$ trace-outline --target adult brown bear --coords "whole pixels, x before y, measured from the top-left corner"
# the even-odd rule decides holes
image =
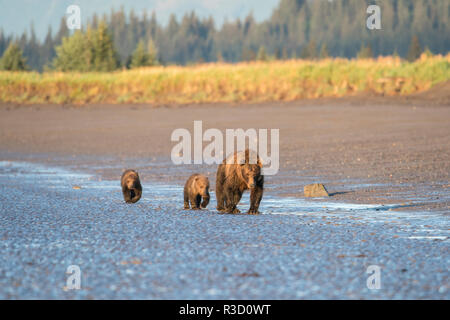
[[[256,152],[247,149],[244,151],[237,152],[231,155],[220,164],[218,168],[216,182],[216,187],[217,209],[224,212],[231,213],[241,213],[236,207],[240,200],[244,191],[249,189],[251,193],[250,196],[250,206],[248,214],[259,214],[258,210],[262,197],[263,193],[264,177],[261,173],[262,163]]]
[[[139,177],[138,173],[134,170],[128,169],[122,174],[121,181],[122,192],[126,203],[135,203],[141,198],[142,192],[142,188]]]
[[[202,208],[206,208],[209,203],[210,198],[209,191],[209,187],[210,187],[208,178],[206,176],[199,174],[193,174],[187,181],[184,188],[184,209],[189,209],[189,201],[193,210],[200,209],[200,205]]]

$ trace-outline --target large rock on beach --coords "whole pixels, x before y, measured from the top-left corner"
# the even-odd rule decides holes
[[[315,183],[315,184],[306,185],[304,188],[304,196],[307,197],[328,197],[329,195],[328,191],[327,190],[323,184],[319,183]]]

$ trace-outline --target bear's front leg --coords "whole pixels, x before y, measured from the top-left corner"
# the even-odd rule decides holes
[[[239,211],[241,210],[237,209],[237,205],[239,202],[242,196],[242,192],[238,190],[229,190],[229,192],[227,195],[228,203],[227,208],[227,212],[233,214],[237,214],[241,212]]]
[[[263,193],[263,185],[264,181],[262,176],[260,180],[257,184],[252,190],[251,188],[250,201],[250,207],[248,213],[249,214],[259,214],[259,211],[258,211],[260,203],[262,199]]]
[[[130,192],[130,203],[136,203],[141,198],[141,194],[143,194],[137,189],[131,189]]]
[[[132,203],[132,199],[131,197],[130,190],[126,189],[124,191],[123,189],[123,193],[124,201],[127,203]]]
[[[206,208],[209,203],[210,199],[209,193],[207,194],[204,196],[203,195],[203,200],[201,204],[202,209],[203,208]]]
[[[185,210],[189,210],[190,209],[189,200],[189,196],[187,191],[185,187],[184,194],[184,208]]]
[[[200,205],[201,197],[200,195],[193,195],[190,199],[192,210],[198,210],[200,209]]]

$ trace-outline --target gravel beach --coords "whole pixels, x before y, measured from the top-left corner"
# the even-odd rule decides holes
[[[432,100],[425,95],[409,98],[352,97],[343,99],[245,105],[150,106],[146,105],[34,106],[0,105],[0,230],[2,259],[0,263],[0,297],[4,299],[36,298],[77,299],[129,298],[142,299],[345,299],[445,299],[449,299],[450,165],[450,106],[445,98]],[[201,172],[209,176],[214,190],[216,165],[173,165],[169,158],[173,144],[169,137],[176,128],[185,128],[192,132],[194,120],[202,120],[204,128],[280,129],[280,169],[277,175],[267,177],[260,216],[217,214],[214,193],[208,209],[196,212],[182,210],[182,185],[192,172]],[[136,205],[126,205],[121,197],[119,178],[124,168],[138,169],[144,188],[143,198]],[[309,200],[303,197],[303,186],[310,183],[324,183],[332,197]],[[81,269],[81,290],[68,290],[66,268],[75,264]],[[382,288],[375,290],[367,288],[367,268],[372,265],[380,266]],[[244,213],[248,206],[248,193],[239,207]]]

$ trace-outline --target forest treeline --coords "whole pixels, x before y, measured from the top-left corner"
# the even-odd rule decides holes
[[[54,33],[49,27],[47,35],[43,41],[38,40],[32,28],[17,38],[0,31],[0,56],[14,43],[23,53],[27,66],[32,69],[41,70],[47,68],[64,70],[64,59],[70,58],[71,51],[83,53],[80,63],[88,62],[92,70],[109,70],[114,68],[158,64],[185,64],[220,61],[233,62],[272,59],[335,57],[367,57],[385,55],[398,55],[405,58],[416,58],[425,47],[435,54],[447,54],[450,50],[450,0],[333,0],[282,0],[269,19],[257,23],[251,14],[242,20],[225,21],[219,29],[212,18],[199,18],[194,12],[184,15],[179,21],[173,14],[165,26],[158,22],[156,13],[140,15],[133,11],[126,13],[122,8],[101,16],[93,15],[82,31],[74,32],[67,29],[66,22],[62,19],[58,30]],[[370,4],[378,4],[381,8],[381,30],[368,30],[366,26],[367,15],[366,10]],[[8,54],[17,54],[17,48],[10,48]],[[108,37],[106,42],[102,34]]]

